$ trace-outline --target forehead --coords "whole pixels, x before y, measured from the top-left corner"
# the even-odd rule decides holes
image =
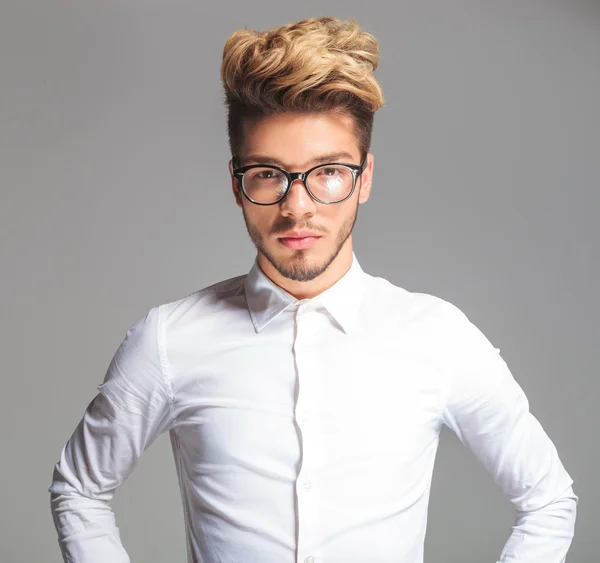
[[[301,169],[323,155],[346,152],[352,156],[354,161],[358,162],[360,155],[359,145],[354,120],[348,115],[330,112],[320,113],[287,113],[248,119],[243,124],[243,140],[241,145],[240,160],[245,161],[249,155],[260,155],[277,160],[294,169]]]

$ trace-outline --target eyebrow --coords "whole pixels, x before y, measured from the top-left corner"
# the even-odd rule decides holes
[[[309,168],[323,164],[348,161],[349,164],[353,159],[352,155],[347,152],[337,152],[323,155],[311,160],[307,164]],[[252,154],[244,158],[244,162],[248,164],[256,163],[257,164],[265,164],[278,166],[285,169],[287,167],[281,161],[273,157],[257,154]]]

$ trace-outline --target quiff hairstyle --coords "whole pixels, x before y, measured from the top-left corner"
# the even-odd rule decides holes
[[[379,45],[373,35],[361,30],[355,20],[341,21],[332,17],[309,19],[260,32],[244,28],[234,32],[228,39],[224,47],[221,74],[228,116],[227,123],[230,148],[233,156],[237,157],[242,144],[244,120],[282,113],[309,113],[331,111],[350,116],[354,119],[359,147],[364,158],[369,151],[375,112],[384,104],[382,89],[372,74],[378,65]]]

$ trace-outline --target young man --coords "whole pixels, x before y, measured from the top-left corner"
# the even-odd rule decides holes
[[[378,62],[378,43],[354,23],[325,18],[308,20],[260,33],[244,29],[233,34],[225,44],[222,74],[229,111],[232,190],[258,254],[250,272],[153,308],[128,332],[115,354],[98,393],[62,453],[53,476],[51,503],[63,556],[69,563],[128,562],[109,502],[147,448],[161,433],[170,432],[184,507],[189,561],[209,563],[421,563],[432,472],[442,424],[449,426],[489,472],[519,513],[499,562],[563,563],[573,536],[577,497],[552,442],[528,408],[527,399],[497,350],[457,307],[431,295],[410,292],[363,272],[352,249],[352,231],[360,204],[368,201],[373,177],[373,156],[369,152],[373,116],[384,100],[373,74]]]

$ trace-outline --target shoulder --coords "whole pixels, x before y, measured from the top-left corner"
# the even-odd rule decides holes
[[[427,325],[430,330],[435,327],[439,330],[450,330],[470,322],[465,313],[457,306],[444,298],[424,292],[412,291],[397,285],[382,277],[378,277],[367,274],[367,298],[371,304],[387,311],[395,317],[399,315],[403,320],[408,321],[413,325]]]
[[[427,355],[446,361],[455,360],[470,355],[496,353],[500,351],[492,345],[484,334],[471,320],[463,309],[454,303],[442,297],[428,293],[409,290],[394,284],[384,278],[367,275],[367,309],[373,313],[373,322],[380,323],[394,332],[395,336],[409,342]]]
[[[195,325],[198,319],[210,319],[210,315],[219,308],[219,304],[235,298],[243,291],[245,274],[214,283],[174,300],[166,301],[149,306],[143,314],[127,329],[112,359],[106,379],[113,379],[118,375],[125,376],[130,381],[138,379],[148,386],[153,379],[165,386],[168,382],[167,342],[170,336]],[[209,331],[211,323],[204,323]]]
[[[196,290],[191,293],[173,300],[163,302],[156,306],[162,324],[171,324],[194,317],[205,316],[245,298],[244,293],[244,284],[247,273],[216,282]]]
[[[199,313],[208,313],[220,301],[225,301],[238,295],[243,291],[246,274],[219,281],[173,300],[160,302],[149,306],[142,315],[137,317],[134,323],[127,328],[125,336],[121,343],[120,351],[129,351],[146,352],[148,356],[152,356],[159,352],[162,337],[166,326],[191,315],[195,316]]]

